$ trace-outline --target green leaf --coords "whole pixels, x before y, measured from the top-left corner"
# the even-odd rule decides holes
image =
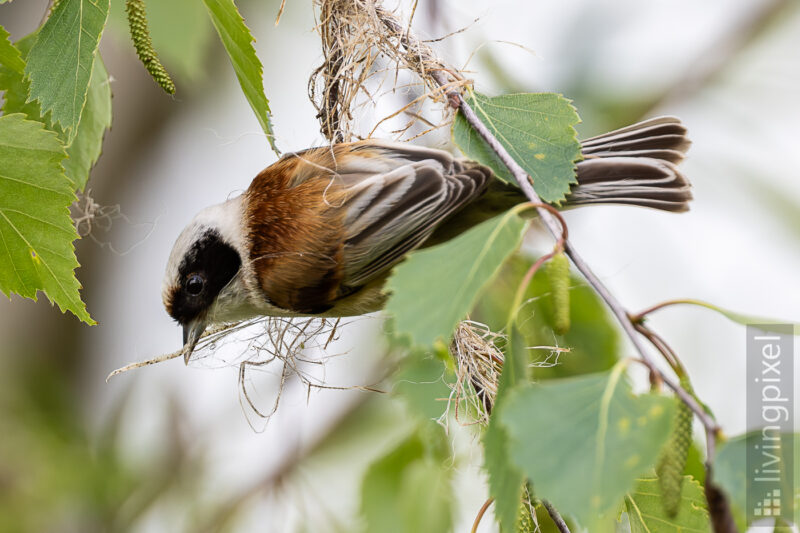
[[[483,438],[485,461],[485,468],[488,475],[489,495],[495,499],[494,511],[503,532],[513,532],[518,530],[519,513],[525,476],[521,470],[510,462],[509,457],[508,432],[500,421],[499,415],[511,390],[518,386],[527,382],[527,353],[523,339],[516,327],[512,324],[510,330],[509,343],[506,350],[503,367],[498,386],[498,390],[492,415]]]
[[[564,336],[554,334],[552,319],[553,315],[550,282],[545,272],[539,269],[522,297],[524,304],[519,308],[516,323],[527,346],[557,346],[570,350],[558,353],[547,349],[531,350],[532,375],[536,381],[600,372],[611,369],[619,359],[620,347],[620,338],[618,325],[594,290],[572,272],[570,279],[570,301],[571,329]],[[525,274],[533,263],[532,259],[518,254],[506,263],[500,273],[486,290],[471,315],[473,319],[486,324],[495,332],[506,327],[508,308]]]
[[[591,530],[604,514],[614,509],[633,486],[637,477],[651,468],[670,432],[673,406],[673,399],[649,394],[634,397],[622,374],[623,366],[618,364],[611,372],[551,381],[524,387],[513,392],[500,414],[510,438],[509,449],[511,458],[528,476],[538,497],[548,499],[561,513],[574,515],[583,526]]]
[[[797,445],[800,435],[787,433],[781,434],[780,446],[776,438],[774,442],[768,442],[768,446],[777,446],[779,449],[767,449],[762,439],[762,431],[760,430],[732,438],[721,443],[714,458],[713,481],[727,494],[734,518],[740,529],[745,530],[752,517],[748,511],[754,503],[763,501],[766,497],[765,492],[774,489],[775,483],[755,481],[756,475],[747,469],[766,468],[780,471],[783,488],[781,497],[783,517],[791,521],[800,522],[800,506],[792,505],[792,499],[797,502],[800,497],[797,481],[800,477],[800,449]],[[783,453],[783,450],[794,450],[794,455]],[[794,507],[795,516],[789,512]],[[789,479],[795,480],[792,484],[787,483]],[[791,473],[791,478],[785,475]]]
[[[792,321],[788,321],[743,314],[726,309],[701,300],[691,299],[681,299],[672,301],[669,303],[683,305],[692,305],[702,307],[717,312],[732,321],[742,325],[757,325],[762,326],[762,331],[770,333],[779,333],[784,334],[787,332],[781,327],[775,328],[771,326],[780,326],[788,324],[795,325],[794,332],[795,335],[800,335],[800,328],[796,327],[797,323]]]
[[[700,484],[689,476],[684,476],[679,511],[675,517],[670,517],[665,513],[658,478],[651,476],[638,479],[635,490],[625,496],[625,506],[631,527],[631,533],[710,533],[711,530],[704,492]]]
[[[361,497],[361,511],[367,525],[366,531],[386,533],[415,533],[421,531],[433,533],[444,533],[452,530],[452,492],[450,482],[450,474],[446,466],[446,459],[428,448],[422,434],[427,432],[416,433],[369,467],[362,484]],[[440,435],[442,430],[437,428]]]
[[[532,177],[534,188],[543,201],[551,203],[561,203],[573,184],[578,183],[575,174],[575,162],[581,159],[581,149],[574,126],[581,120],[569,100],[560,95],[552,93],[527,93],[504,95],[491,98],[479,93],[472,93],[466,100],[484,124],[522,168]],[[507,168],[480,136],[459,112],[454,123],[453,134],[454,141],[467,156],[491,167],[498,177],[512,184],[517,184]]]
[[[2,110],[4,114],[23,113],[27,115],[28,119],[45,123],[50,130],[61,131],[50,126],[50,121],[44,119],[41,115],[41,110],[38,101],[27,102],[29,91],[29,82],[24,79],[24,74],[16,71],[0,63],[0,89],[5,90]],[[13,46],[19,50],[22,59],[26,58],[31,48],[36,41],[37,33],[32,33],[20,39]]]
[[[19,51],[12,44],[9,39],[10,34],[6,31],[4,27],[0,25],[0,65],[5,66],[22,75],[25,67],[25,63],[22,59]]]
[[[75,135],[66,149],[68,157],[63,163],[67,177],[73,182],[75,189],[84,190],[91,169],[101,153],[104,134],[111,124],[111,93],[109,79],[102,60],[98,57],[94,64],[85,107]],[[5,114],[24,113],[31,120],[44,123],[47,128],[58,133],[66,143],[67,140],[61,129],[51,124],[48,116],[43,118],[38,101],[26,102],[29,86],[23,75],[0,65],[0,88],[5,89],[5,102],[2,109]],[[31,34],[15,43],[23,58],[27,56],[36,39],[36,34]]]
[[[415,345],[431,346],[437,339],[448,339],[459,321],[470,311],[481,291],[496,274],[505,259],[519,246],[526,224],[513,210],[480,224],[446,243],[413,253],[402,263],[395,268],[386,286],[392,294],[385,309],[395,317],[395,327],[398,335],[409,335]]]
[[[36,300],[37,289],[41,291],[63,311],[70,311],[86,323],[94,324],[79,296],[80,285],[73,271],[79,266],[74,253],[73,242],[78,236],[70,218],[69,206],[76,198],[60,164],[66,155],[56,133],[45,130],[43,124],[26,120],[22,113],[0,116],[0,161],[4,162],[0,175],[0,289],[5,294],[15,293]]]
[[[410,464],[403,476],[400,489],[400,501],[405,519],[405,529],[406,533],[429,532],[434,533],[438,532],[445,533],[452,531],[452,496],[450,474],[444,466],[428,459]]]
[[[183,76],[193,79],[204,73],[204,65],[207,58],[212,31],[208,15],[202,3],[196,0],[176,0],[162,1],[146,0],[148,25],[155,50],[169,68],[170,74],[174,71]],[[112,34],[120,37],[120,43],[129,48],[130,41],[127,18],[125,11],[125,2],[118,1],[111,4],[109,23],[114,30]]]
[[[112,113],[111,102],[111,92],[108,74],[99,56],[94,64],[85,107],[72,142],[67,148],[68,157],[63,164],[67,177],[72,181],[75,188],[83,191],[88,180],[90,171],[102,152],[102,144],[105,133],[111,126]]]
[[[211,17],[212,22],[229,56],[243,92],[263,129],[273,150],[276,154],[280,154],[275,144],[273,131],[270,119],[270,111],[269,104],[264,92],[262,78],[263,68],[252,44],[254,40],[232,0],[203,0]]]
[[[97,48],[108,16],[109,0],[60,0],[48,19],[39,31],[38,39],[29,53],[25,73],[30,80],[30,92],[28,101],[38,100],[43,114],[51,113],[51,120],[65,132],[66,145],[70,143],[75,135],[86,101]]]
[[[421,350],[411,350],[393,378],[394,384],[392,388],[393,395],[403,398],[411,411],[427,419],[440,419],[447,409],[447,404],[444,400],[450,397],[450,389],[443,378],[447,372],[445,365],[441,358],[435,357]],[[450,357],[448,352],[446,357]]]

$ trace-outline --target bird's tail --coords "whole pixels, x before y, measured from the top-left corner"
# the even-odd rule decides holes
[[[686,211],[692,198],[688,181],[677,167],[690,145],[685,128],[676,117],[657,117],[582,141],[583,160],[577,163],[577,183],[566,197],[565,208],[595,204],[617,204],[634,205],[674,212]],[[495,178],[490,181],[485,193],[449,218],[426,242],[425,247],[445,241],[478,224],[527,200],[520,188]],[[491,173],[487,168],[472,162],[464,162],[466,166],[477,166],[485,173]]]
[[[577,163],[577,184],[567,197],[567,206],[595,204],[618,204],[635,205],[673,212],[688,211],[688,203],[692,198],[689,182],[677,167],[691,144],[686,135],[686,129],[676,117],[666,117],[654,118],[582,141],[583,160]]]

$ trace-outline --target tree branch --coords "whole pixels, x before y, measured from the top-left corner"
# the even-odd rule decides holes
[[[542,203],[532,184],[530,177],[492,133],[487,128],[461,94],[459,86],[453,87],[450,77],[452,70],[445,67],[445,63],[434,54],[431,48],[417,39],[410,31],[406,31],[394,15],[377,5],[374,10],[384,25],[405,48],[410,59],[406,62],[427,83],[433,82],[445,91],[450,106],[460,111],[469,124],[484,140],[508,169],[527,198],[534,204]],[[663,373],[656,365],[625,308],[600,280],[573,246],[569,240],[564,240],[564,251],[587,281],[608,306],[644,363],[652,373],[656,374],[693,412],[705,427],[707,449],[706,470],[711,474],[716,445],[716,438],[719,428],[714,420],[687,390],[682,388],[677,380]],[[537,212],[544,225],[555,239],[561,239],[562,230],[554,216],[546,209],[537,206]],[[729,516],[712,520],[713,525],[733,523]],[[728,506],[717,505],[715,509],[731,514]],[[717,529],[718,533],[736,531],[728,529]],[[439,68],[425,68],[431,65]],[[722,493],[716,495],[724,499]]]
[[[566,523],[557,510],[548,500],[540,500],[558,529],[562,533],[571,533]]]

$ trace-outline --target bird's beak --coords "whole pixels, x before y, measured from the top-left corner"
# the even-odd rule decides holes
[[[184,360],[187,366],[189,362],[194,349],[200,337],[205,330],[206,324],[204,320],[200,318],[197,318],[183,325]]]

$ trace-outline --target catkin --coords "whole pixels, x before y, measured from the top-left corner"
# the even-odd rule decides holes
[[[693,415],[691,410],[683,401],[676,397],[677,406],[673,422],[673,428],[669,439],[662,452],[656,467],[656,471],[663,498],[663,505],[666,512],[670,517],[674,517],[679,512],[683,474],[685,468],[692,435],[692,425]],[[687,380],[681,379],[681,385],[686,390],[691,390]]]
[[[519,510],[518,525],[518,529],[517,533],[532,533],[536,531],[536,527],[531,516],[531,507],[527,501],[523,501]]]
[[[130,32],[138,57],[152,77],[164,91],[170,94],[175,94],[175,85],[159,59],[153,47],[148,27],[145,6],[143,0],[127,0],[126,7]]]
[[[565,254],[560,250],[551,258],[546,267],[546,272],[549,279],[551,291],[551,298],[553,309],[553,328],[557,335],[564,335],[569,331],[570,325],[569,290],[569,261]]]

